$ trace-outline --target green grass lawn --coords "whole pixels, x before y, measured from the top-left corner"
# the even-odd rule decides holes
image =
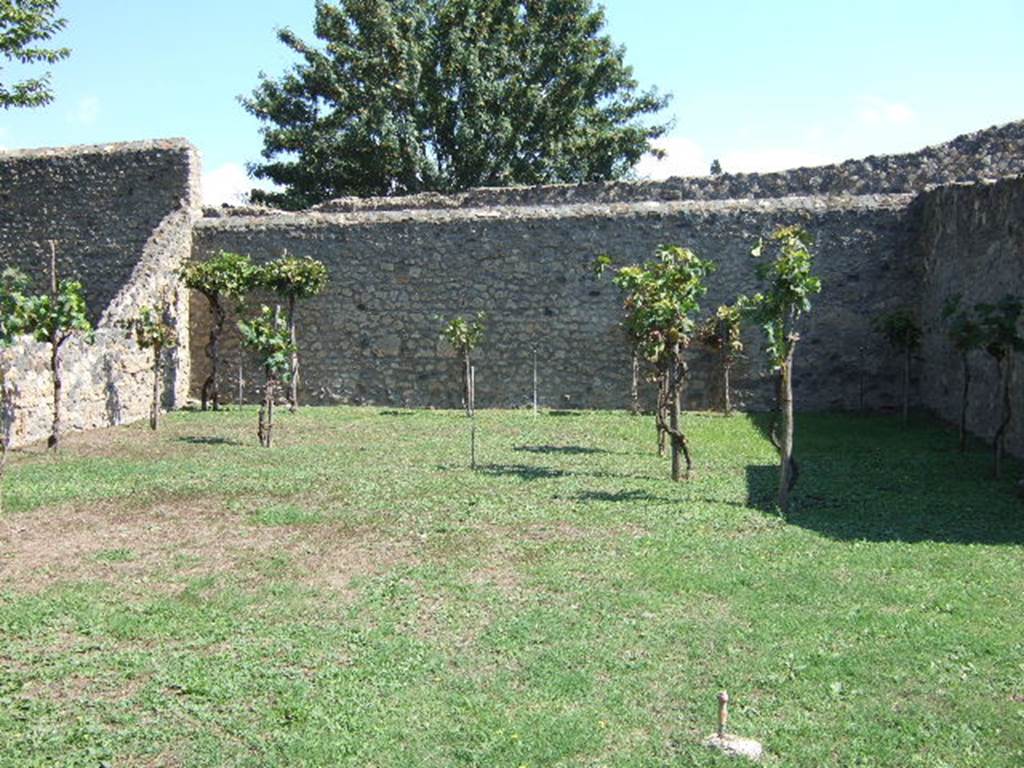
[[[453,412],[391,412],[365,408],[309,409],[279,416],[274,450],[255,446],[255,411],[173,414],[155,436],[142,425],[70,437],[59,461],[31,449],[13,457],[0,524],[0,766],[707,766],[735,764],[700,745],[714,727],[716,692],[726,687],[734,700],[731,731],[763,741],[770,766],[1022,766],[1024,750],[1024,504],[1016,494],[1019,466],[1000,484],[989,479],[990,460],[980,448],[961,458],[949,429],[923,419],[906,431],[889,418],[809,414],[798,421],[797,444],[803,472],[788,521],[773,513],[774,453],[760,423],[742,416],[687,415],[698,474],[686,484],[670,483],[667,461],[656,456],[652,420],[613,413],[480,412],[480,467],[468,469],[468,421]]]

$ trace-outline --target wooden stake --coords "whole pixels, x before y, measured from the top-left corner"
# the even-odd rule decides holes
[[[718,694],[717,699],[719,704],[718,717],[718,724],[717,733],[720,738],[725,736],[728,719],[728,710],[729,696],[727,692],[723,690]]]

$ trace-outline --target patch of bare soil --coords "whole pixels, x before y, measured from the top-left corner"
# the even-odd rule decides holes
[[[371,530],[356,530],[340,524],[289,526],[256,526],[242,514],[227,510],[219,500],[162,503],[142,510],[127,508],[124,502],[102,502],[86,507],[65,507],[0,518],[0,582],[15,592],[37,592],[62,582],[95,581],[115,583],[129,592],[173,591],[195,576],[229,573],[243,581],[262,579],[260,564],[270,557],[284,557],[290,575],[307,584],[345,593],[353,577],[380,572],[398,563],[415,559],[412,543],[388,540]]]

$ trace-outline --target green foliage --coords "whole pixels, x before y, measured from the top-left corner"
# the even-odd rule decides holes
[[[456,316],[445,324],[440,335],[460,354],[466,355],[478,346],[483,340],[485,331],[486,313],[478,312],[474,320],[468,320],[460,316]]]
[[[261,363],[272,376],[278,379],[287,381],[290,377],[290,363],[293,350],[287,321],[281,317],[280,312],[263,305],[257,315],[252,319],[239,321],[238,325],[244,345],[253,351],[260,359]]]
[[[9,267],[0,272],[0,347],[10,345],[18,336],[27,332],[26,327],[27,318],[25,313],[26,305],[26,298],[25,293],[29,280],[25,274],[16,268]]]
[[[697,327],[692,316],[699,311],[699,299],[707,292],[703,279],[715,270],[714,262],[701,260],[691,249],[672,245],[662,245],[656,251],[656,259],[640,265],[632,265],[619,268],[612,281],[627,294],[624,303],[626,314],[625,327],[634,341],[641,356],[653,363],[662,363],[676,345],[685,347],[689,345]],[[606,257],[598,260],[602,270],[611,263]]]
[[[260,271],[252,262],[249,256],[222,251],[208,260],[190,262],[181,269],[181,277],[186,287],[199,292],[215,303],[226,299],[241,303],[260,278]]]
[[[93,329],[87,313],[87,307],[82,283],[78,281],[61,281],[58,287],[56,298],[47,293],[26,297],[23,304],[23,327],[25,332],[31,334],[37,341],[53,343],[59,346],[76,332],[84,334],[87,340],[91,341]]]
[[[128,332],[130,337],[134,337],[140,349],[148,349],[161,350],[175,347],[178,341],[176,328],[165,320],[169,309],[165,306],[158,309],[146,306],[140,308],[136,316],[121,324]]]
[[[767,238],[760,238],[752,253],[753,258],[772,255],[771,260],[758,264],[757,275],[765,284],[764,290],[751,297],[741,297],[737,305],[761,326],[766,336],[769,360],[773,368],[781,368],[799,337],[795,330],[795,322],[811,309],[811,297],[821,291],[821,280],[812,274],[813,260],[813,237],[801,227],[795,225],[779,229]]]
[[[907,309],[898,309],[875,318],[872,323],[874,330],[882,335],[893,348],[902,351],[915,351],[921,346],[922,331],[913,312]]]
[[[1000,362],[1008,358],[1015,352],[1024,349],[1024,340],[1018,328],[1024,308],[1024,302],[1019,298],[1009,294],[996,303],[982,303],[975,306],[982,337],[982,345],[988,354]]]
[[[284,185],[285,192],[253,191],[253,199],[295,209],[343,195],[393,195],[432,190],[451,191],[476,186],[597,181],[620,178],[630,170],[668,128],[665,124],[648,125],[643,118],[661,110],[668,101],[654,90],[641,92],[621,49],[604,33],[605,13],[590,0],[530,1],[522,0],[317,0],[314,32],[322,46],[305,42],[289,29],[279,31],[278,38],[300,61],[277,80],[266,75],[242,105],[263,123],[263,162],[251,166],[252,175]]]
[[[267,264],[260,268],[256,280],[261,287],[265,287],[283,298],[309,298],[319,294],[326,288],[328,277],[327,268],[323,263],[310,257],[294,257],[286,255]]]
[[[976,314],[961,305],[961,296],[957,295],[948,298],[944,305],[942,315],[947,324],[947,334],[954,348],[962,354],[982,348],[984,339],[984,330],[978,320]]]
[[[0,0],[0,56],[23,65],[40,63],[53,64],[70,56],[70,50],[64,47],[56,48],[40,47],[38,44],[49,40],[66,26],[66,20],[56,16],[59,6],[59,0]],[[0,81],[0,108],[43,106],[53,100],[49,72],[41,76],[7,84]]]
[[[726,353],[731,357],[735,357],[741,354],[744,348],[741,334],[742,328],[743,310],[739,303],[731,305],[720,305],[713,316],[707,319],[701,327],[699,333],[701,343],[713,350]]]

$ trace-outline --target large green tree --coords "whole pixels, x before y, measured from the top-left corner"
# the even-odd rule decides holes
[[[300,208],[342,195],[391,195],[430,191],[454,191],[475,186],[599,181],[619,178],[629,172],[668,126],[645,119],[665,107],[668,98],[653,90],[641,91],[621,48],[604,33],[604,11],[586,0],[316,0],[315,34],[324,45],[308,44],[286,28],[278,32],[279,39],[300,57],[290,71],[276,79],[261,73],[261,83],[242,104],[263,123],[263,162],[251,165],[253,176],[283,185],[284,192],[253,191],[254,199],[288,208]]]
[[[60,0],[0,0],[0,54],[6,59],[23,65],[44,64],[53,64],[67,57],[71,52],[65,47],[52,48],[44,44],[66,26],[66,20],[57,16]],[[0,66],[0,108],[43,106],[53,100],[49,72],[14,82],[6,82]]]

